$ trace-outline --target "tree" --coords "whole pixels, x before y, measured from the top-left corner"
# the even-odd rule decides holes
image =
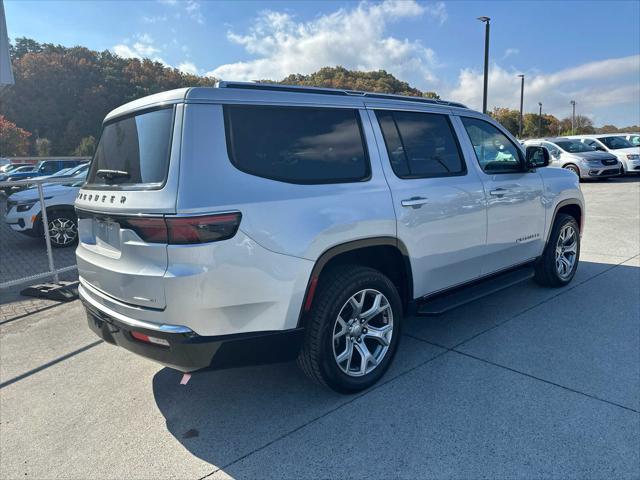
[[[435,92],[423,92],[416,88],[412,87],[406,82],[400,80],[384,70],[370,71],[365,72],[349,70],[340,66],[335,67],[324,67],[316,72],[307,75],[299,74],[292,74],[277,82],[269,80],[260,80],[264,82],[282,84],[334,88],[339,89],[376,92],[433,98],[440,98]]]
[[[23,129],[16,126],[16,124],[10,121],[0,114],[0,156],[6,157],[19,156],[25,156],[29,154],[30,144],[29,138],[31,133]]]
[[[43,157],[51,155],[51,141],[46,138],[38,138],[35,142],[36,152],[38,156]]]
[[[73,155],[78,156],[93,156],[96,146],[96,141],[95,137],[91,136],[87,136],[82,139],[80,143],[76,148],[73,153]]]
[[[593,121],[588,117],[581,115],[576,115],[575,120],[575,128],[576,134],[591,134],[595,133],[595,129],[593,125]]]
[[[512,109],[500,107],[494,107],[493,111],[489,113],[493,118],[508,130],[513,136],[518,136],[519,122],[519,110]]]

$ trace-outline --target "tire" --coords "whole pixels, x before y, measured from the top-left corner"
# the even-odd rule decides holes
[[[313,303],[311,315],[306,325],[304,341],[298,359],[298,364],[305,374],[314,381],[341,393],[353,393],[369,388],[383,376],[393,359],[398,347],[401,332],[402,306],[400,297],[393,283],[384,275],[375,269],[354,265],[345,265],[333,268],[323,276]],[[376,300],[380,303],[379,313],[366,320],[359,318],[372,310]],[[371,359],[363,362],[364,357]],[[373,356],[367,357],[367,352]]]
[[[569,164],[563,167],[563,168],[572,172],[578,176],[579,180],[581,180],[580,171],[578,167],[572,164]]]
[[[52,247],[57,248],[65,248],[76,244],[78,240],[77,219],[75,215],[65,212],[54,212],[48,215],[49,229],[49,233]]]
[[[550,287],[561,287],[569,284],[575,275],[579,261],[580,249],[580,236],[579,227],[574,217],[563,213],[559,213],[556,218],[547,244],[543,253],[536,266],[534,279],[539,285]],[[561,242],[560,236],[565,235],[565,241]],[[571,237],[566,235],[567,231],[572,231]],[[572,237],[574,241],[573,249],[570,240]],[[557,259],[557,254],[566,260]],[[570,257],[574,258],[570,262]],[[571,255],[572,248],[574,253]]]

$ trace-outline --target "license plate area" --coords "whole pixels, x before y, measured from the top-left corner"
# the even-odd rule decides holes
[[[115,253],[120,251],[120,225],[116,222],[106,219],[93,217],[95,244],[99,247],[112,251]]]

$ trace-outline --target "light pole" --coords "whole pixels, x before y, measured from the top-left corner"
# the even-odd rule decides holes
[[[519,138],[522,138],[523,113],[523,106],[524,84],[524,74],[521,74],[517,76],[521,78],[521,85],[520,106],[519,123],[519,127],[518,134]]]
[[[539,110],[538,129],[538,135],[539,139],[541,137],[542,119],[542,102],[538,102],[539,106]]]
[[[576,104],[575,100],[571,100],[570,103],[572,106],[572,124],[571,122],[572,135],[576,134],[575,133],[575,108]]]
[[[487,102],[488,80],[488,65],[489,49],[490,27],[490,17],[482,16],[477,19],[484,23],[485,23],[485,41],[484,64],[484,77],[483,100],[483,113],[487,114]]]

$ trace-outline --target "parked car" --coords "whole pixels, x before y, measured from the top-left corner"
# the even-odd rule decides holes
[[[82,163],[86,163],[86,160],[56,159],[58,160],[43,160],[37,163],[32,171],[20,174],[15,174],[9,175],[7,179],[8,181],[25,179],[43,176],[51,175],[63,169],[74,167]]]
[[[80,278],[79,294],[86,308],[90,328],[104,340],[183,372],[295,359],[310,378],[341,392],[355,392],[373,385],[385,373],[398,348],[405,314],[433,315],[533,276],[539,284],[556,287],[570,283],[577,269],[584,207],[577,176],[563,169],[547,168],[548,152],[535,145],[524,150],[510,133],[489,117],[453,102],[361,92],[241,83],[221,83],[215,88],[188,88],[156,94],[119,107],[107,115],[87,180],[77,195],[79,242],[76,252]]]
[[[77,241],[77,217],[74,210],[74,202],[78,192],[86,177],[86,172],[80,172],[74,177],[70,178],[70,185],[54,184],[43,186],[43,191],[47,212],[51,245],[56,248],[73,246]],[[44,233],[42,218],[42,209],[37,188],[32,188],[11,195],[7,200],[5,222],[15,231],[33,237],[42,237]]]
[[[613,134],[600,134],[598,135],[583,135],[571,137],[579,139],[582,142],[590,146],[595,150],[611,153],[617,157],[622,164],[623,169],[622,174],[629,173],[640,173],[640,147],[634,145],[626,139],[620,136]]]
[[[567,169],[577,175],[582,179],[601,179],[619,176],[621,172],[621,165],[616,156],[605,152],[596,151],[591,147],[577,140],[563,137],[555,138],[531,139],[524,142],[524,146],[540,146],[548,150],[550,157],[550,161],[549,166]]]
[[[23,163],[11,163],[3,165],[0,169],[0,176],[4,175],[20,167],[27,166],[35,167],[35,164]]]

